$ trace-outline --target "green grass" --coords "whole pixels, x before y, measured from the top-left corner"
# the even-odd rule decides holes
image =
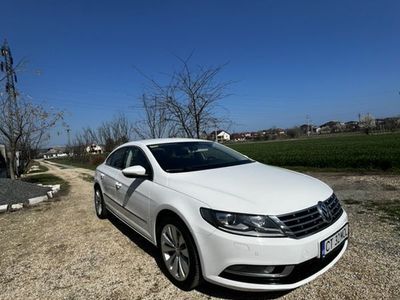
[[[287,167],[303,171],[311,170],[326,171],[388,171],[396,173],[400,173],[400,133],[393,134],[371,135],[363,135],[332,137],[311,138],[300,140],[292,140],[268,142],[243,143],[229,144],[230,147],[260,162],[272,165]]]
[[[95,170],[97,166],[103,162],[106,156],[104,155],[85,155],[87,156],[75,157],[69,157],[52,159],[51,161],[57,164],[62,164],[91,170]]]
[[[60,184],[60,192],[56,194],[62,193],[60,194],[64,195],[69,192],[69,187],[70,187],[68,182],[60,177],[56,176],[52,174],[45,173],[45,174],[30,175],[26,177],[25,176],[22,180],[27,182],[46,185],[51,185]]]
[[[29,174],[39,173],[41,172],[45,172],[49,170],[48,167],[45,166],[36,161],[34,161],[33,163],[32,161],[32,165],[31,163],[28,169],[28,171],[30,167],[34,166],[38,166],[39,168],[39,169],[34,171],[30,171]]]

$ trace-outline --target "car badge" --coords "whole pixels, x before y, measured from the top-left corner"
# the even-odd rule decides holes
[[[317,209],[320,214],[322,219],[325,223],[329,223],[331,222],[333,218],[332,213],[329,208],[326,204],[320,201],[319,201],[317,205]]]

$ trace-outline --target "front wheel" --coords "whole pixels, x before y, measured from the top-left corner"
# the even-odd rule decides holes
[[[184,290],[190,290],[199,285],[201,278],[200,265],[198,256],[193,239],[189,231],[183,222],[174,218],[168,218],[161,224],[158,236],[158,242],[164,270],[168,278],[178,287]]]
[[[103,219],[107,218],[107,209],[105,205],[102,193],[99,187],[95,189],[94,197],[94,201],[96,214],[98,218]]]

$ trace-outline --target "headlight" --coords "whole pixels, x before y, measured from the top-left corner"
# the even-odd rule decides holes
[[[282,230],[270,217],[262,215],[255,215],[234,213],[232,212],[217,211],[201,207],[200,212],[203,218],[209,223],[219,229],[232,233],[242,235],[261,237],[283,237],[287,235]]]

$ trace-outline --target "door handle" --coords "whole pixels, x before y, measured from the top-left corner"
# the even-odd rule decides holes
[[[118,191],[122,186],[122,184],[118,182],[116,182],[115,186]]]

